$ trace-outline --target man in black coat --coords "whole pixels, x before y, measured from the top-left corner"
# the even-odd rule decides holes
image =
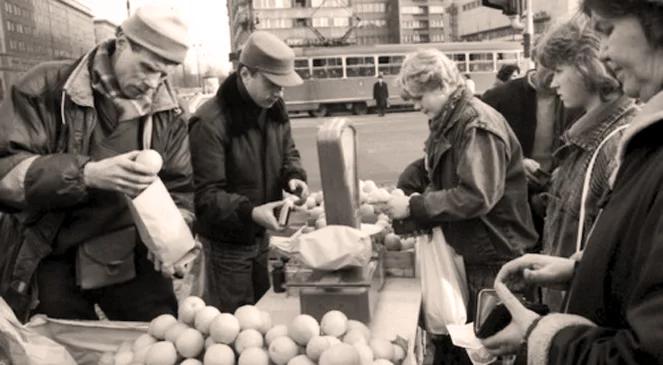
[[[373,86],[373,97],[376,101],[376,105],[378,110],[379,116],[384,116],[386,108],[389,106],[388,103],[389,94],[388,89],[386,82],[384,82],[382,73],[378,74],[378,79]]]
[[[274,210],[282,204],[283,190],[305,197],[308,192],[306,174],[301,165],[300,156],[292,138],[290,123],[283,99],[283,88],[300,84],[302,80],[294,70],[294,53],[286,44],[268,32],[256,31],[250,36],[242,50],[238,70],[226,79],[215,96],[199,107],[190,121],[191,151],[195,185],[195,208],[198,219],[195,226],[208,258],[206,269],[207,275],[206,302],[232,314],[238,306],[256,303],[270,287],[268,271],[269,237],[267,230],[280,230]]]

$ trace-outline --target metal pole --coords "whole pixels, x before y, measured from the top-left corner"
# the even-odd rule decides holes
[[[131,9],[130,0],[126,0],[127,16],[130,17],[131,15]]]
[[[200,50],[201,46],[202,45],[198,44],[196,46],[196,55],[197,67],[198,81],[198,85],[202,92],[202,80],[201,76],[200,59]]]
[[[533,6],[533,0],[526,0],[527,4],[526,15],[526,32],[530,34],[529,41],[533,44],[534,36],[534,28],[533,13],[534,15]],[[529,57],[528,65],[530,69],[535,67],[531,57]]]

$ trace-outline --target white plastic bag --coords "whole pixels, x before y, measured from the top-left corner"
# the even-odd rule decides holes
[[[347,267],[363,267],[369,263],[372,253],[372,244],[369,234],[360,230],[347,226],[331,225],[323,228],[306,234],[302,234],[297,238],[296,245],[296,250],[299,254],[302,262],[312,269],[333,271]]]
[[[85,365],[99,365],[101,356],[105,353],[115,352],[120,344],[127,341],[132,342],[139,336],[147,332],[148,326],[147,322],[87,320],[67,320],[50,318],[44,315],[36,315],[31,318],[26,327],[31,330],[49,338],[62,345],[75,360],[72,364]],[[52,364],[67,364],[58,362],[52,362]]]
[[[76,365],[77,363],[63,346],[20,323],[4,299],[0,298],[0,363],[6,364],[23,365]]]
[[[427,330],[433,334],[449,334],[446,326],[450,324],[461,325],[467,321],[466,308],[468,297],[464,263],[462,257],[447,243],[441,228],[436,227],[431,234],[425,234],[417,237],[416,247],[417,267],[422,289],[422,300]]]

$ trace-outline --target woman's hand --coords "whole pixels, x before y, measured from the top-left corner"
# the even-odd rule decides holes
[[[512,290],[519,291],[531,286],[543,286],[555,289],[566,290],[573,276],[576,261],[566,258],[537,254],[527,254],[510,261],[503,265],[496,277],[495,284],[502,283]]]
[[[495,286],[496,293],[502,302],[509,311],[512,317],[511,323],[498,333],[481,341],[482,343],[490,353],[496,356],[516,354],[521,346],[526,340],[526,333],[532,323],[540,316],[536,313],[526,308],[508,288],[504,284],[497,282]]]

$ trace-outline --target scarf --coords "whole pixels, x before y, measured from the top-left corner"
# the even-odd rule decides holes
[[[130,99],[126,98],[120,89],[118,81],[112,67],[111,59],[111,55],[115,50],[115,40],[113,39],[99,45],[93,57],[91,71],[91,76],[92,88],[101,95],[111,100],[117,111],[118,121],[121,122],[135,119],[144,116],[152,114],[153,99],[157,89],[151,89],[146,93],[135,99]]]

